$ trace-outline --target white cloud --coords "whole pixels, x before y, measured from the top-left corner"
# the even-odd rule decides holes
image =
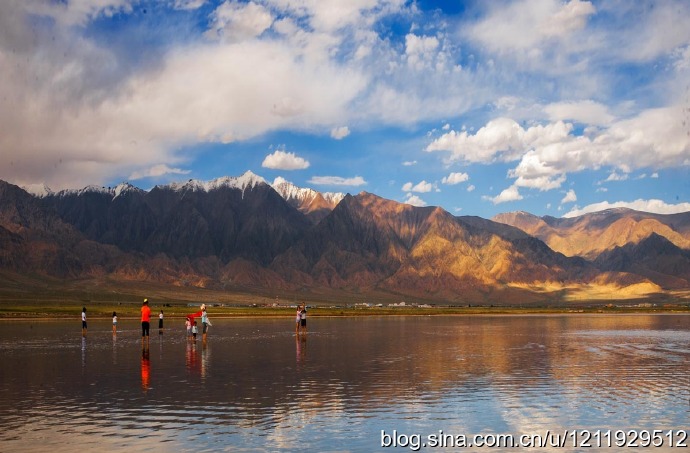
[[[619,174],[615,171],[610,174],[604,182],[624,181],[628,180],[629,176],[628,174]]]
[[[273,17],[269,10],[258,4],[253,1],[245,4],[234,1],[226,1],[219,6],[211,15],[211,25],[205,36],[214,39],[221,39],[230,42],[237,42],[258,37],[265,31],[270,28],[273,22]]]
[[[336,0],[268,0],[266,2],[283,14],[292,16],[302,21],[306,21],[310,27],[320,33],[333,33],[348,27],[359,27],[373,24],[378,17],[398,11],[405,5],[403,0],[352,0],[348,1]]]
[[[570,203],[577,201],[577,197],[575,191],[571,188],[566,194],[561,201],[561,204]]]
[[[174,5],[174,9],[185,10],[194,10],[199,8],[205,4],[207,0],[175,0]]]
[[[470,192],[474,191],[477,188],[473,185],[469,185],[467,188],[467,191]]]
[[[188,174],[192,171],[178,168],[172,168],[165,164],[158,164],[144,170],[137,170],[130,174],[129,179],[132,180],[136,180],[151,177],[159,177],[168,174],[174,174],[181,175]]]
[[[350,135],[350,131],[348,127],[347,126],[343,126],[341,127],[333,128],[330,133],[331,137],[337,140],[340,140]]]
[[[590,100],[575,102],[560,102],[547,105],[543,108],[551,121],[569,120],[590,125],[608,125],[614,120],[614,116],[610,114],[606,106]]]
[[[433,188],[433,184],[427,182],[423,180],[414,186],[412,182],[409,182],[403,185],[402,190],[406,192],[410,192],[425,193],[431,192]]]
[[[458,132],[453,130],[436,139],[426,147],[426,152],[441,151],[447,151],[451,153],[450,161],[459,161],[489,163],[496,159],[511,161],[521,154],[525,147],[524,138],[525,132],[514,120],[507,118],[498,118],[489,122],[473,135],[466,131]]]
[[[513,201],[518,201],[523,199],[519,192],[518,186],[513,185],[502,191],[499,195],[495,197],[483,196],[482,198],[486,200],[490,201],[494,204],[498,204]]]
[[[418,196],[410,193],[408,193],[403,203],[419,207],[423,207],[427,206],[427,203]]]
[[[438,39],[436,37],[420,36],[410,33],[405,37],[405,51],[406,53],[408,66],[418,70],[431,65],[435,57],[440,44]]]
[[[576,207],[563,216],[568,218],[575,217],[585,214],[615,208],[627,208],[639,211],[661,214],[672,214],[686,212],[690,211],[690,203],[685,202],[676,204],[669,204],[661,200],[655,199],[646,200],[641,199],[630,202],[619,201],[611,203],[607,201],[591,204],[582,208]]]
[[[403,166],[412,166],[417,165],[418,162],[415,160],[413,161],[407,161],[403,162]]]
[[[49,17],[53,19],[58,23],[65,26],[84,25],[90,21],[102,17],[108,18],[120,13],[126,14],[133,12],[133,4],[137,3],[137,0],[77,0],[63,3],[61,2],[24,2],[23,6],[30,12],[39,16]]]
[[[361,176],[357,176],[350,178],[346,178],[335,176],[313,176],[308,182],[312,184],[319,185],[351,186],[360,186],[368,184]]]
[[[295,153],[282,151],[277,149],[274,153],[266,156],[262,163],[262,167],[271,169],[286,170],[301,170],[309,167],[310,163],[302,157],[298,157]]]
[[[681,120],[684,108],[680,105],[646,110],[631,118],[612,122],[608,127],[591,132],[588,136],[574,134],[573,125],[562,121],[541,125],[535,125],[525,129],[510,118],[500,118],[490,121],[475,133],[450,131],[430,143],[425,150],[429,152],[440,151],[449,153],[448,162],[462,161],[488,164],[497,161],[509,162],[519,160],[517,166],[508,172],[509,177],[516,179],[515,186],[552,190],[560,187],[568,173],[604,167],[610,167],[625,173],[620,176],[615,170],[607,181],[620,180],[635,169],[682,166],[690,164],[690,137]]]
[[[505,55],[518,52],[523,52],[528,55],[535,52],[543,53],[541,48],[552,45],[564,40],[585,27],[588,18],[595,13],[595,9],[591,3],[575,0],[565,3],[555,0],[543,0],[537,1],[523,0],[513,2],[507,5],[503,4],[490,4],[488,13],[482,20],[470,27],[469,36],[478,41],[492,51]]]
[[[455,185],[469,180],[469,175],[466,173],[452,172],[446,177],[442,177],[442,184]]]
[[[346,116],[352,101],[366,85],[366,76],[355,69],[328,59],[324,61],[313,47],[294,46],[280,40],[249,40],[238,43],[222,42],[199,42],[171,48],[148,66],[134,68],[111,51],[77,34],[80,28],[54,28],[55,40],[39,41],[38,47],[28,47],[22,43],[36,40],[31,29],[22,28],[25,21],[24,2],[4,7],[0,19],[0,52],[5,70],[0,71],[0,98],[14,109],[0,109],[0,178],[23,183],[45,182],[56,190],[102,182],[147,169],[160,162],[188,162],[182,150],[195,143],[221,142],[225,143],[252,138],[276,129],[311,131],[330,126]],[[7,48],[17,48],[18,52],[8,52]]]

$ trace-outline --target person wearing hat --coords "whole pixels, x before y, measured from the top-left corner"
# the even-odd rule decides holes
[[[141,310],[142,335],[142,344],[146,340],[147,345],[149,340],[150,322],[151,311],[148,304],[148,300],[149,299],[145,298],[142,305]]]
[[[202,320],[202,340],[205,344],[207,337],[208,326],[211,326],[211,323],[208,317],[205,304],[202,304],[201,308],[202,314],[201,316]]]

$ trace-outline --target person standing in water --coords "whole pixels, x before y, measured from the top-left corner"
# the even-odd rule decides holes
[[[203,304],[201,308],[202,308],[202,313],[201,317],[202,323],[202,341],[206,343],[208,328],[211,324],[207,313],[205,304]]]
[[[87,332],[87,328],[86,311],[86,307],[83,307],[81,315],[82,321],[82,336],[85,337]]]
[[[162,334],[163,330],[163,323],[164,315],[163,310],[160,310],[159,317],[159,321],[158,326],[159,330],[159,334]]]
[[[302,309],[300,313],[300,326],[303,332],[307,334],[307,326],[306,322],[307,322],[306,318],[307,314],[306,304],[303,304]]]
[[[116,312],[113,312],[112,322],[113,324],[112,328],[113,332],[113,334],[116,334],[117,330],[117,323],[118,321]]]
[[[295,319],[295,332],[297,336],[299,333],[301,321],[301,305],[297,305],[297,309]]]
[[[149,342],[150,324],[150,320],[151,312],[150,308],[148,304],[148,300],[146,297],[141,308],[141,313],[142,335],[142,344],[146,343],[147,346]]]

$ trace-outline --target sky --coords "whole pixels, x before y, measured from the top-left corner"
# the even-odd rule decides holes
[[[6,0],[0,3],[0,179],[25,187],[45,185],[54,191],[91,185],[112,186],[125,181],[146,190],[160,184],[196,179],[205,181],[252,171],[271,183],[276,177],[323,192],[369,193],[418,206],[440,206],[455,215],[474,215],[489,218],[501,212],[527,211],[540,216],[573,216],[617,206],[662,213],[690,211],[690,2],[545,0],[514,1],[294,0],[216,1],[194,0]]]

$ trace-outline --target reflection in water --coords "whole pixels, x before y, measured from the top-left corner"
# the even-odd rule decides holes
[[[86,367],[86,336],[82,334],[81,345],[81,351],[82,367],[83,371]]]
[[[149,347],[147,343],[142,347],[141,368],[141,387],[146,393],[150,387],[150,358]]]
[[[80,446],[126,450],[150,448],[219,450],[242,446],[250,450],[379,450],[380,429],[411,433],[475,433],[487,432],[519,434],[562,429],[683,429],[690,415],[690,316],[640,316],[481,316],[348,319],[313,319],[310,327],[308,356],[306,335],[295,336],[290,320],[222,320],[214,321],[214,336],[200,345],[185,339],[184,332],[155,337],[160,352],[151,360],[137,329],[119,331],[117,339],[110,334],[110,326],[93,323],[88,337],[89,361],[85,337],[79,352],[72,326],[57,322],[40,324],[27,335],[26,326],[14,321],[0,329],[0,350],[7,365],[0,370],[0,440],[4,451],[35,444],[37,450],[72,451],[71,437],[78,436]],[[151,367],[157,383],[151,387]]]
[[[306,336],[302,335],[295,335],[296,349],[296,360],[298,365],[304,362],[306,352]]]
[[[202,344],[201,365],[201,375],[202,379],[206,379],[209,369],[210,355],[210,351],[208,345],[208,341],[204,340]]]

